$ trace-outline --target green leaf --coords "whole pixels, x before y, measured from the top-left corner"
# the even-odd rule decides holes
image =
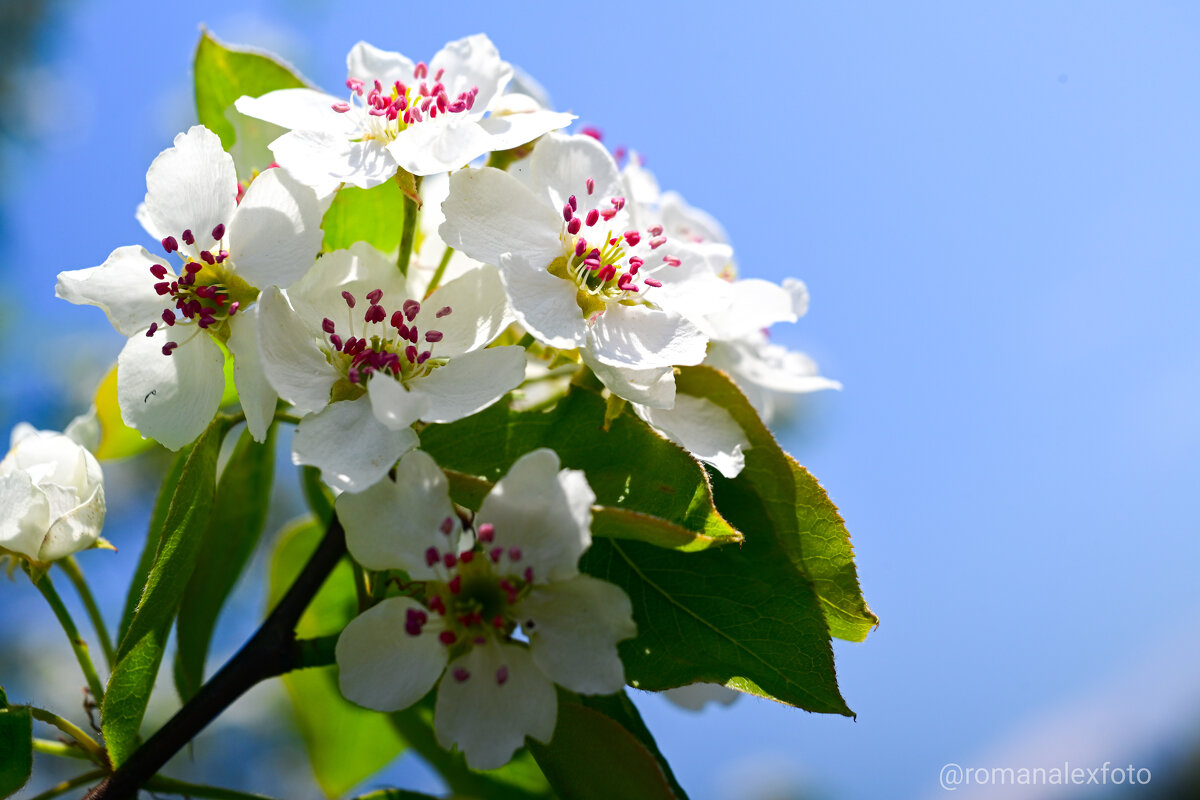
[[[25,785],[31,775],[33,756],[32,714],[28,706],[15,706],[0,709],[0,798],[5,798],[14,794]]]
[[[257,97],[274,90],[305,87],[306,83],[287,65],[268,55],[244,49],[228,47],[214,38],[205,29],[198,44],[194,58],[195,100],[199,122],[220,137],[224,149],[229,150],[237,140],[234,128],[226,116],[226,111],[242,95]]]
[[[397,734],[385,715],[356,706],[343,698],[338,690],[336,666],[289,672],[282,677],[318,784],[329,798],[340,796],[396,758],[405,748],[404,740]],[[343,559],[322,586],[297,625],[297,637],[308,638],[336,634],[356,615],[358,609],[350,563]],[[289,525],[278,539],[269,565],[268,604],[272,608],[287,590],[322,538],[323,528],[308,517]]]
[[[821,603],[832,636],[851,641],[863,641],[879,620],[867,605],[860,589],[849,534],[837,509],[815,478],[780,447],[743,394],[725,374],[709,367],[684,367],[677,379],[677,391],[707,399],[728,411],[746,434],[752,447],[746,452],[746,467],[735,481],[750,488],[759,496],[778,540],[794,565],[808,577]]]
[[[565,467],[583,470],[602,510],[595,515],[593,535],[632,538],[682,550],[702,550],[714,545],[740,542],[743,536],[723,518],[714,506],[708,474],[684,451],[661,437],[633,414],[621,415],[604,430],[605,402],[597,393],[573,386],[569,394],[549,411],[513,411],[502,402],[456,423],[429,426],[420,434],[421,444],[444,468],[478,480],[472,481],[457,477],[451,484],[473,500],[483,486],[497,481],[520,455],[542,446],[555,449]]]
[[[157,550],[132,620],[119,645],[116,663],[109,681],[102,708],[102,728],[113,766],[119,766],[134,749],[139,729],[161,661],[172,622],[196,562],[213,503],[217,459],[222,439],[230,424],[227,418],[217,417],[194,444],[181,471],[159,534]]]
[[[530,750],[561,800],[609,800],[616,797],[625,800],[686,800],[686,796],[675,792],[656,755],[632,731],[601,711],[569,700],[560,692],[556,725],[549,745],[530,740]]]
[[[686,800],[686,794],[677,781],[664,755],[659,751],[656,741],[644,722],[639,712],[625,691],[611,695],[580,695],[577,700],[583,705],[595,711],[602,713],[621,724],[627,731],[634,735],[649,752],[653,754],[676,796],[682,800]]]
[[[214,507],[196,565],[181,603],[176,623],[177,643],[174,674],[176,686],[182,700],[186,703],[198,690],[203,680],[205,662],[213,630],[222,607],[251,557],[260,538],[266,521],[274,472],[276,427],[272,425],[264,442],[256,443],[248,430],[244,431],[222,473],[216,491]]]
[[[404,193],[396,181],[390,180],[368,190],[352,186],[344,186],[337,192],[322,221],[322,228],[325,232],[324,248],[329,251],[348,248],[358,241],[367,242],[383,253],[394,253],[399,246],[403,230]]]

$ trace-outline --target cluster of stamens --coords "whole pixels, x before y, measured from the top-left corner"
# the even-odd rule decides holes
[[[182,275],[177,279],[165,265],[155,264],[149,268],[156,281],[154,288],[157,294],[169,298],[174,304],[163,309],[161,319],[165,328],[172,328],[178,323],[194,323],[198,329],[210,329],[238,313],[240,302],[231,298],[228,287],[216,269],[211,269],[223,264],[229,257],[229,253],[221,245],[225,232],[225,224],[217,224],[211,233],[216,243],[211,250],[201,250],[196,247],[194,234],[190,229],[183,231],[180,237],[184,246],[192,249],[194,257],[183,252],[174,236],[167,236],[161,243],[167,254],[178,253],[184,261]],[[162,346],[162,353],[170,356],[180,343],[170,339]],[[160,328],[159,322],[153,322],[146,333],[146,337],[153,337]]]
[[[355,325],[353,310],[357,304],[356,298],[348,291],[343,291],[341,295],[350,312],[350,329],[353,334],[344,339],[338,332],[335,323],[329,318],[323,318],[322,327],[334,351],[341,354],[347,380],[352,384],[364,385],[376,372],[389,374],[396,379],[407,380],[423,377],[445,361],[434,358],[430,349],[419,349],[422,343],[432,345],[442,340],[443,332],[436,330],[425,330],[423,337],[414,321],[421,308],[421,303],[409,298],[390,317],[381,302],[384,293],[378,288],[367,293],[368,305],[363,314],[364,327],[361,335],[353,335]],[[440,319],[452,313],[451,307],[446,306],[436,311],[435,318]],[[386,320],[388,324],[378,333],[369,330],[369,326],[382,325]]]
[[[581,212],[577,195],[571,195],[562,209],[564,228],[562,236],[567,252],[567,273],[587,294],[618,300],[643,297],[649,289],[663,286],[661,281],[649,274],[638,277],[640,271],[648,266],[646,259],[638,255],[632,255],[631,251],[645,241],[650,251],[656,251],[668,242],[661,225],[650,226],[645,232],[632,229],[616,234],[609,228],[603,235],[597,235],[602,228],[597,226],[601,221],[610,222],[625,207],[626,197],[610,197],[606,203]],[[678,257],[667,254],[662,256],[661,264],[651,265],[645,270],[649,273],[663,265],[678,267],[682,262]],[[595,181],[588,177],[585,185],[587,197],[595,193]],[[584,228],[593,229],[597,232],[589,238]]]
[[[429,547],[425,554],[426,565],[442,573],[446,580],[427,583],[426,610],[412,608],[406,614],[405,631],[410,636],[420,635],[433,614],[438,616],[439,640],[446,647],[469,648],[486,644],[491,635],[507,640],[518,625],[511,610],[528,592],[534,578],[533,567],[521,567],[522,554],[519,547],[495,546],[495,529],[489,522],[477,527],[475,547],[457,554],[454,547]],[[455,528],[453,518],[446,517],[439,529],[449,539]],[[451,674],[461,683],[471,677],[466,669],[458,667]],[[507,679],[507,669],[502,667],[495,676],[497,683],[502,685]],[[523,627],[532,628],[532,622],[526,620]]]
[[[364,108],[369,116],[367,137],[390,139],[410,125],[429,119],[435,119],[440,115],[462,113],[472,109],[479,91],[477,86],[452,98],[442,82],[445,69],[438,69],[430,84],[428,66],[423,61],[415,67],[413,86],[396,80],[390,87],[385,87],[379,79],[373,80],[373,86],[369,88],[366,82],[358,78],[349,78],[345,83],[351,93],[349,102],[332,103],[332,109],[339,113],[347,113],[354,103]]]

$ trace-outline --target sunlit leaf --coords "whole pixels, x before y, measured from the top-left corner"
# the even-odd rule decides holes
[[[322,228],[325,232],[324,248],[328,250],[347,249],[357,241],[365,241],[386,254],[398,249],[403,228],[404,193],[396,181],[390,180],[368,190],[352,186],[343,186],[337,193],[323,219]]]

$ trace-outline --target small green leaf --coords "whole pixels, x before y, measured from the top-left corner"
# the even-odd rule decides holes
[[[621,724],[625,729],[635,736],[648,751],[653,754],[676,796],[681,800],[687,800],[686,794],[677,781],[664,755],[659,751],[656,741],[644,722],[639,712],[626,692],[622,692],[611,695],[578,695],[579,703],[595,711],[602,713]]]
[[[204,666],[213,630],[222,607],[253,553],[262,533],[266,520],[274,471],[275,452],[275,426],[270,426],[265,443],[256,443],[248,430],[244,431],[222,473],[217,487],[213,511],[195,567],[180,606],[176,623],[177,643],[174,674],[176,686],[184,703],[193,696],[203,682]]]
[[[31,775],[33,754],[32,715],[28,706],[14,706],[0,709],[0,798],[6,798],[15,793],[25,785]]]
[[[164,651],[171,625],[196,562],[213,503],[217,459],[222,439],[230,424],[227,418],[217,417],[195,442],[175,484],[170,506],[164,517],[156,553],[131,622],[121,641],[102,707],[102,728],[113,765],[118,767],[132,752]]]
[[[420,434],[422,448],[430,452],[442,467],[475,479],[455,478],[451,486],[477,495],[482,485],[496,482],[521,455],[541,446],[557,451],[564,467],[583,470],[600,506],[613,511],[598,513],[594,534],[639,539],[682,550],[694,550],[741,541],[742,536],[714,507],[708,475],[685,451],[662,438],[632,414],[622,414],[605,430],[605,402],[599,395],[581,387],[572,387],[571,392],[550,411],[514,411],[501,402],[478,414],[451,424],[429,426]]]
[[[724,373],[709,367],[683,367],[676,382],[680,392],[708,399],[728,411],[748,437],[751,447],[746,453],[746,468],[734,481],[750,487],[761,499],[779,542],[795,566],[808,577],[821,603],[832,636],[851,641],[863,641],[879,620],[866,604],[859,585],[849,534],[837,509],[815,478],[780,447],[739,389]]]
[[[100,460],[118,459],[132,456],[153,448],[156,444],[154,440],[142,437],[139,432],[125,424],[118,405],[117,394],[117,368],[114,363],[97,388],[94,401],[101,432],[101,440],[94,454]]]
[[[560,692],[557,720],[552,740],[547,745],[530,739],[530,749],[560,800],[610,800],[615,797],[624,800],[686,800],[685,796],[676,793],[656,757],[633,732],[599,710],[566,700]]]
[[[389,180],[368,190],[352,186],[344,186],[337,192],[322,221],[322,228],[325,232],[324,248],[329,251],[348,248],[358,241],[367,242],[383,253],[394,253],[399,246],[403,230],[404,192],[395,180]]]
[[[404,750],[405,744],[384,715],[356,706],[343,698],[338,690],[336,666],[289,672],[282,677],[317,781],[327,797],[338,797],[393,760]],[[358,610],[351,565],[343,559],[324,583],[297,625],[298,638],[312,638],[339,633]],[[290,525],[280,535],[270,561],[268,587],[268,606],[272,608],[284,594],[322,538],[324,529],[308,517]]]
[[[198,44],[194,58],[195,100],[199,122],[220,137],[224,149],[228,150],[235,144],[236,136],[234,128],[225,115],[226,110],[242,95],[257,97],[274,90],[305,87],[305,82],[290,67],[271,56],[249,50],[229,47],[218,41],[205,29]]]

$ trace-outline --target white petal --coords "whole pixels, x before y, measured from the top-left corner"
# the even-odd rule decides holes
[[[498,115],[494,113],[490,116],[480,121],[480,126],[492,137],[488,150],[497,151],[512,149],[528,143],[547,133],[568,126],[576,117],[572,114],[539,109],[540,110]]]
[[[449,195],[441,206],[446,219],[439,229],[440,236],[449,245],[482,262],[500,266],[501,254],[517,253],[526,261],[547,268],[552,260],[562,254],[563,246],[559,238],[563,226],[561,214],[535,195],[508,173],[492,168],[462,170],[451,175]]]
[[[582,350],[581,355],[584,362],[611,392],[629,401],[656,408],[671,408],[674,404],[676,395],[673,368],[668,366],[644,369],[632,369],[612,366],[598,362],[588,351]]]
[[[482,113],[508,84],[513,74],[513,68],[501,59],[495,46],[485,34],[475,34],[446,44],[442,49],[431,58],[428,69],[432,75],[440,69],[446,70],[443,79],[449,96],[453,99],[463,92],[478,88],[473,110]]]
[[[431,456],[421,450],[411,450],[399,461],[395,480],[384,479],[358,494],[344,493],[337,498],[336,508],[346,532],[348,550],[360,564],[371,570],[403,569],[415,580],[432,580],[440,576],[426,564],[425,553],[431,545],[443,552],[451,552],[461,526],[449,498],[448,480]],[[448,535],[440,529],[447,519],[451,520],[451,531]]]
[[[492,149],[491,137],[473,120],[439,119],[416,123],[400,133],[386,147],[398,165],[412,174],[421,176],[445,172],[462,167]]]
[[[408,610],[425,610],[416,601],[405,597],[392,597],[384,600],[352,620],[339,637],[335,652],[339,673],[339,687],[344,697],[359,705],[381,711],[395,711],[408,707],[422,698],[434,685],[446,666],[447,651],[433,631],[425,630],[414,636],[405,631]]]
[[[614,366],[641,369],[674,365],[693,365],[701,362],[706,354],[707,338],[695,325],[673,313],[654,309],[644,305],[629,306],[617,303],[609,303],[605,310],[590,328],[591,350],[597,360]]]
[[[789,277],[784,279],[782,286],[791,295],[792,299],[793,312],[797,318],[804,316],[808,310],[809,304],[809,294],[806,286],[801,280]]]
[[[359,41],[350,51],[347,56],[347,73],[349,77],[363,80],[369,88],[374,80],[378,80],[386,87],[390,87],[396,80],[408,84],[412,84],[415,64],[405,56],[400,53],[382,50],[364,41]]]
[[[115,329],[126,336],[133,336],[148,328],[153,321],[160,320],[162,311],[170,305],[169,300],[154,290],[154,284],[161,282],[151,274],[150,268],[157,264],[168,267],[167,282],[176,277],[168,262],[155,259],[141,246],[126,246],[115,249],[101,266],[59,273],[55,292],[58,297],[78,305],[92,305],[102,309]]]
[[[572,282],[555,276],[538,266],[506,254],[500,258],[500,274],[514,314],[523,327],[541,342],[558,349],[572,349],[585,346],[588,336],[588,328],[576,299],[576,287]]]
[[[652,172],[644,168],[640,162],[640,157],[636,152],[631,151],[627,162],[622,171],[622,176],[629,196],[639,204],[654,204],[659,202],[660,194],[660,189],[656,178]],[[671,235],[669,228],[666,232]]]
[[[373,412],[377,420],[391,430],[399,430],[406,429],[428,412],[431,400],[427,395],[419,392],[411,391],[398,381],[386,375],[376,375],[367,386]]]
[[[90,547],[97,541],[104,522],[106,506],[102,482],[97,481],[91,484],[92,492],[86,497],[80,497],[75,489],[66,490],[52,486],[43,486],[51,505],[51,525],[47,531],[40,551],[39,560],[54,561]],[[69,506],[56,515],[54,511],[56,492]],[[99,474],[99,466],[95,463],[95,471]],[[88,452],[86,457],[95,460]]]
[[[335,402],[317,414],[305,417],[297,427],[293,445],[293,463],[308,464],[319,468],[326,483],[339,490],[350,492],[362,491],[383,478],[398,458],[418,444],[417,436],[409,429],[391,431],[375,420],[368,397],[362,397],[356,400]]]
[[[762,279],[745,279],[725,284],[724,288],[730,299],[730,304],[725,311],[707,316],[706,323],[712,338],[722,340],[737,339],[768,327],[779,322],[795,322],[797,318],[794,309],[792,293],[777,284]]]
[[[227,345],[234,359],[234,378],[241,406],[246,416],[247,426],[256,442],[264,441],[273,417],[278,397],[268,380],[259,348],[259,306],[256,305],[230,319],[230,335]]]
[[[406,280],[396,267],[395,262],[385,257],[367,242],[357,242],[348,250],[335,251],[321,257],[316,268],[312,269],[288,290],[287,295],[292,306],[305,324],[319,337],[323,319],[328,318],[334,321],[344,339],[353,333],[361,334],[365,309],[365,294],[377,288],[383,292],[382,301],[386,308],[395,310],[410,296]],[[360,304],[351,312],[341,294],[348,290]]]
[[[93,452],[99,448],[103,433],[96,406],[92,404],[87,411],[73,418],[64,430],[63,434],[86,449]]]
[[[238,274],[252,284],[261,288],[271,285],[286,287],[301,277],[311,268],[320,249],[323,236],[321,228],[322,212],[314,191],[301,183],[281,169],[270,169],[258,176],[248,188],[229,225],[227,245]]]
[[[222,148],[220,138],[203,126],[195,126],[176,136],[173,147],[162,152],[152,163],[146,175],[147,191],[145,200],[147,211],[155,229],[176,237],[182,247],[186,248],[180,237],[184,230],[191,230],[195,238],[195,246],[201,250],[210,249],[214,243],[211,231],[219,224],[228,224],[235,210],[238,185],[232,158]]]
[[[304,412],[315,412],[325,408],[329,401],[332,387],[341,374],[331,365],[317,345],[314,334],[299,317],[279,289],[273,286],[265,289],[260,296],[257,305],[259,317],[258,336],[262,367],[269,382],[282,397]]]
[[[738,383],[750,382],[773,390],[792,393],[802,393],[826,389],[841,389],[841,383],[820,376],[815,362],[805,354],[767,341],[765,337],[761,334],[753,338],[749,337],[732,342],[714,342],[709,361],[713,365],[730,373]]]
[[[711,464],[727,478],[735,478],[745,466],[744,451],[750,448],[750,444],[742,429],[726,410],[707,399],[683,394],[679,394],[672,409],[655,409],[635,404],[634,409],[638,416],[703,462]]]
[[[438,691],[434,722],[438,742],[447,749],[456,744],[465,755],[468,765],[474,769],[493,769],[505,765],[528,736],[547,743],[553,734],[557,713],[557,699],[554,687],[533,662],[527,650],[514,645],[479,646],[450,664]],[[455,679],[455,672],[461,669],[466,671],[466,680]],[[497,679],[505,670],[503,684]]]
[[[33,484],[28,474],[21,470],[0,476],[0,507],[5,510],[0,516],[0,547],[23,555],[37,561],[49,522],[49,504],[43,492]]]
[[[421,309],[413,321],[422,333],[434,330],[442,332],[442,339],[431,349],[439,356],[454,356],[484,347],[499,335],[513,320],[499,272],[495,267],[483,266],[442,285],[428,298],[421,303]],[[440,317],[436,314],[449,307],[450,312]]]
[[[611,694],[621,690],[625,682],[623,666],[617,651],[617,642],[637,635],[630,600],[621,588],[602,580],[581,573],[572,579],[534,588],[512,614],[521,621],[529,640],[535,663],[555,682],[572,691],[587,694]]]
[[[668,236],[678,237],[690,241],[699,241],[727,243],[729,239],[724,229],[716,219],[702,210],[688,205],[677,192],[667,191],[660,197],[660,207],[663,223]]]
[[[520,548],[519,567],[533,567],[534,582],[541,583],[569,578],[577,574],[577,561],[590,544],[591,505],[596,499],[581,471],[561,470],[557,453],[543,447],[525,454],[514,463],[505,477],[498,481],[483,502],[477,515],[479,522],[494,524],[496,545]]]
[[[174,451],[196,439],[206,428],[217,412],[224,389],[224,354],[209,335],[189,325],[181,329],[168,327],[168,335],[180,336],[179,345],[168,357],[160,351],[168,339],[163,335],[148,337],[139,334],[130,338],[118,358],[118,404],[125,423]]]
[[[676,706],[692,711],[700,711],[710,703],[728,706],[741,697],[741,693],[718,684],[702,682],[698,682],[660,692],[661,696]]]
[[[353,141],[327,133],[301,130],[294,130],[272,142],[271,149],[278,163],[285,168],[299,181],[314,188],[325,186],[331,181],[350,183],[361,188],[371,188],[388,180],[395,174],[397,165],[385,146],[377,140]]]
[[[488,407],[520,384],[524,380],[526,360],[524,347],[516,346],[504,346],[481,350],[454,357],[445,365],[435,370],[428,376],[412,382],[413,393],[428,398],[427,409],[421,412],[420,419],[426,422],[452,422],[471,415]]]
[[[549,134],[540,140],[530,159],[531,176],[535,185],[544,190],[553,208],[560,209],[572,195],[577,195],[577,201],[589,206],[607,205],[610,197],[623,196],[624,188],[616,163],[603,145],[590,136],[580,135]],[[587,197],[586,182],[590,177],[594,182],[594,194]]]
[[[242,114],[288,129],[318,131],[333,134],[345,139],[353,138],[358,134],[355,119],[350,113],[340,113],[333,110],[332,105],[346,100],[308,88],[292,88],[269,92],[257,98],[242,96],[235,101],[234,108]]]

